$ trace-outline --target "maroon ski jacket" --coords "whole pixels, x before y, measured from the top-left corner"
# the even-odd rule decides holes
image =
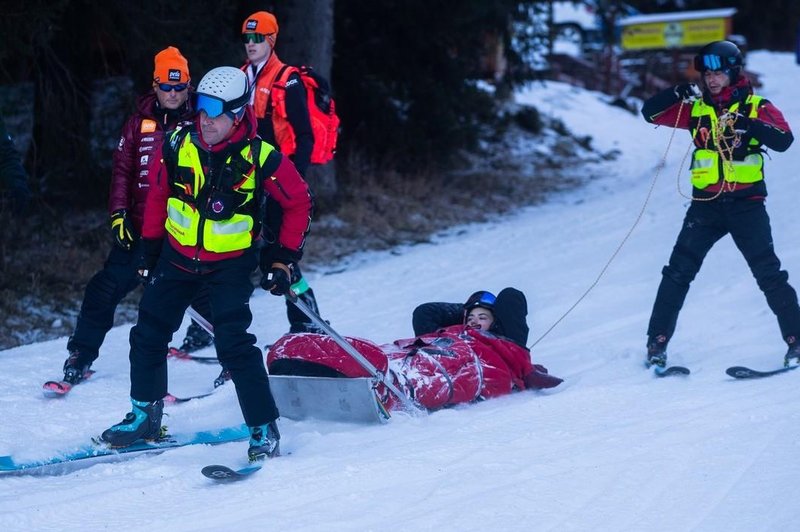
[[[149,190],[148,175],[151,156],[160,149],[166,131],[174,130],[177,126],[190,123],[193,112],[189,98],[183,107],[175,111],[162,110],[158,105],[155,94],[151,92],[138,97],[136,105],[137,109],[127,120],[123,127],[121,136],[114,154],[108,206],[109,214],[121,209],[126,209],[136,231],[141,235],[145,202]]]

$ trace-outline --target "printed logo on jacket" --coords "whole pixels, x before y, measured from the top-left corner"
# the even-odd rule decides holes
[[[151,133],[156,131],[157,125],[156,121],[150,119],[146,119],[142,121],[140,131],[142,133]],[[143,141],[146,139],[142,139]]]

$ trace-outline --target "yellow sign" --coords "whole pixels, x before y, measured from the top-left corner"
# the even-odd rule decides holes
[[[627,51],[651,49],[671,48],[701,46],[713,41],[724,40],[727,36],[726,28],[729,19],[723,18],[708,18],[689,20],[633,24],[623,27],[621,43],[623,49]]]

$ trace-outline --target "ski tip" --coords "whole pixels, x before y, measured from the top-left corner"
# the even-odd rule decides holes
[[[218,482],[233,482],[241,480],[258,471],[263,467],[259,464],[253,464],[237,470],[235,470],[223,465],[211,465],[203,467],[201,472],[205,477]]]
[[[50,398],[63,397],[70,391],[72,386],[65,382],[53,381],[49,381],[44,384],[42,389],[44,396]]]
[[[658,377],[677,376],[687,376],[691,374],[691,369],[681,366],[669,366],[664,368],[657,366],[652,366],[654,375]]]
[[[739,366],[730,367],[726,369],[726,374],[735,379],[750,379],[767,377],[784,373],[798,368],[800,365],[793,365],[789,366],[783,367],[774,370],[764,371],[755,370],[747,367]]]

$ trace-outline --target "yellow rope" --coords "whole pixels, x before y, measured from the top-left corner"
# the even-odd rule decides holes
[[[614,251],[595,279],[574,304],[566,310],[538,339],[529,346],[531,350],[554,329],[566,316],[570,314],[595,287],[608,269],[641,220],[652,195],[659,176],[666,163],[666,159],[676,132],[685,103],[681,101],[675,124],[672,129],[663,157],[657,167],[646,196],[641,208],[634,222],[620,243]]]
[[[690,151],[695,145],[696,131],[678,169],[677,178],[677,188],[680,195],[685,198],[694,201],[704,202],[716,200],[725,192],[732,192],[736,190],[736,182],[727,182],[724,177],[725,173],[733,173],[733,150],[739,145],[742,135],[734,130],[735,118],[731,118],[728,109],[723,109],[723,114],[716,120],[712,137],[715,149],[721,158],[724,169],[720,188],[712,197],[700,198],[685,195],[681,189],[681,174]],[[704,140],[704,149],[708,149],[709,137]]]

